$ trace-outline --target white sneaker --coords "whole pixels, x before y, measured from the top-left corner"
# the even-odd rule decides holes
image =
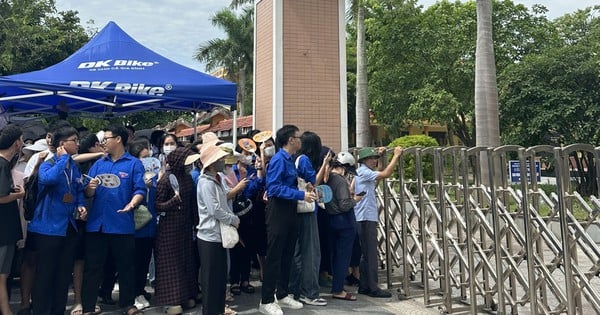
[[[305,304],[317,306],[325,306],[327,305],[327,301],[324,299],[320,297],[314,298],[316,299],[311,299],[304,296],[300,296],[299,300],[303,303]]]
[[[277,304],[281,307],[292,309],[301,309],[303,308],[303,304],[301,302],[297,301],[292,297],[294,296],[290,294],[282,299],[278,300],[276,299]]]
[[[150,306],[150,304],[147,300],[144,295],[140,295],[136,297],[134,301],[134,306],[139,310],[141,310]]]
[[[259,307],[259,312],[263,314],[270,315],[283,315],[283,311],[282,311],[280,306],[275,302],[266,304],[262,304],[262,302],[260,302]]]

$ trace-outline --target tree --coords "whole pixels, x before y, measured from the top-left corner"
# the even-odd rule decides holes
[[[597,122],[600,118],[600,94],[596,91],[600,83],[600,72],[598,68],[600,57],[597,52],[600,47],[600,18],[594,15],[594,8],[589,8],[559,18],[554,23],[554,27],[558,32],[558,41],[553,42],[554,47],[549,47],[534,54],[529,54],[521,62],[513,64],[500,74],[501,123],[504,142],[529,146],[538,144],[565,145],[573,143],[588,143],[596,145],[600,144],[600,132],[597,127]]]
[[[57,12],[54,0],[16,0],[12,1],[0,1],[0,75],[7,75],[37,70],[47,67],[63,60],[82,46],[89,38],[82,26],[78,25],[80,21],[76,11],[70,11]]]
[[[356,144],[357,147],[365,147],[371,145],[370,126],[370,119],[368,97],[367,69],[365,21],[365,8],[363,0],[352,0],[348,16],[356,23],[356,93],[355,112],[356,122],[355,120]]]
[[[239,111],[242,115],[246,113],[244,109],[246,104],[251,102],[251,98],[247,98],[247,95],[251,93],[252,88],[253,58],[253,43],[254,39],[253,28],[253,8],[249,7],[244,7],[238,17],[231,9],[224,9],[216,13],[211,19],[212,24],[223,29],[228,37],[225,39],[218,38],[209,41],[198,48],[195,57],[198,61],[206,62],[206,70],[211,71],[223,67],[228,78],[238,84],[238,102],[240,105]],[[253,108],[249,105],[247,108]]]
[[[477,0],[477,41],[475,71],[475,114],[476,136],[476,145],[494,147],[500,145],[499,117],[498,112],[498,98],[495,59],[493,41],[492,16],[492,0]]]
[[[370,44],[367,54],[369,61],[369,95],[377,120],[383,124],[392,137],[398,137],[404,127],[425,122],[438,123],[448,126],[449,133],[455,135],[467,146],[475,146],[475,56],[477,25],[475,2],[456,2],[440,1],[423,11],[413,2],[395,0],[381,0],[368,8],[367,33]],[[536,6],[531,13],[525,6],[506,1],[495,1],[492,19],[493,27],[499,30],[493,43],[496,54],[496,66],[499,73],[509,65],[520,61],[524,55],[543,50],[553,37],[549,21],[544,15],[546,11],[544,7]]]

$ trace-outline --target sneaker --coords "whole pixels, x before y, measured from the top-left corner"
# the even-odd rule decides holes
[[[141,310],[150,306],[150,304],[144,295],[138,295],[134,300],[134,306],[139,310]]]
[[[325,306],[327,305],[327,301],[325,299],[318,297],[314,299],[308,298],[304,296],[300,296],[299,300],[303,303],[305,304],[317,306]]]
[[[281,307],[292,309],[301,309],[303,308],[303,304],[301,302],[297,301],[293,298],[293,295],[289,295],[279,300],[276,299],[277,304]]]
[[[275,302],[270,303],[266,304],[262,304],[262,301],[259,305],[259,312],[263,314],[270,315],[283,315],[283,312],[280,306]]]

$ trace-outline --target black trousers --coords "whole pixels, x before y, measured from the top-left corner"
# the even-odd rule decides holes
[[[202,315],[215,315],[224,313],[225,301],[225,293],[227,282],[227,253],[221,242],[208,242],[198,238],[197,243],[201,264],[201,269],[200,273],[202,292]]]
[[[262,290],[262,304],[274,303],[276,290],[277,294],[277,298],[280,299],[288,295],[288,287],[291,265],[296,243],[298,237],[297,218],[297,202],[294,200],[271,198],[268,202],[266,210],[267,239],[268,243],[266,260],[264,270],[264,278]]]
[[[110,248],[119,278],[119,307],[125,307],[132,306],[134,302],[134,271],[135,263],[131,256],[135,254],[135,244],[134,235],[124,234],[110,234],[95,232],[86,234],[85,262],[82,293],[83,313],[94,312],[98,290],[104,274],[104,265]]]
[[[357,221],[357,230],[360,242],[360,246],[362,251],[362,256],[359,267],[360,271],[360,289],[367,289],[371,291],[379,291],[378,280],[378,263],[377,222],[371,221]]]
[[[142,295],[145,293],[145,289],[149,268],[149,264],[151,259],[152,253],[154,246],[154,238],[149,237],[145,238],[135,238],[135,269],[134,280],[135,284],[134,289],[135,296]]]
[[[68,230],[66,236],[54,236],[35,233],[29,233],[28,238],[34,243],[39,259],[36,265],[36,273],[32,291],[33,313],[37,315],[63,315],[67,301],[69,284],[70,284],[74,260],[74,252],[76,245],[76,230],[69,224]]]

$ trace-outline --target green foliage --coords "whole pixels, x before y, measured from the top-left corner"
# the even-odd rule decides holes
[[[500,111],[504,142],[528,146],[538,144],[560,145],[580,142],[595,144],[600,144],[600,131],[597,127],[597,122],[600,118],[600,95],[597,88],[600,84],[600,57],[597,53],[600,47],[600,18],[594,16],[592,10],[588,9],[556,19],[555,28],[560,31],[561,42],[552,47],[540,52],[526,56],[520,63],[511,65],[501,74],[499,82],[501,106]]]
[[[435,147],[439,145],[435,139],[426,135],[410,135],[397,138],[390,143],[388,147],[392,148],[400,146],[404,148],[415,147]],[[433,156],[428,154],[422,157],[422,171],[424,180],[433,180]],[[406,178],[416,178],[416,165],[414,155],[410,155],[405,157],[403,166],[404,172]]]
[[[76,11],[57,12],[54,0],[16,0],[12,1],[0,1],[0,75],[7,75],[38,70],[62,61],[82,46],[89,39],[83,27],[79,25],[80,21]]]
[[[211,71],[223,67],[226,74],[226,78],[238,84],[238,102],[241,103],[242,110],[242,114],[250,114],[252,107],[253,58],[254,40],[253,15],[254,11],[252,5],[247,5],[240,10],[239,16],[231,8],[225,8],[215,14],[211,19],[212,24],[222,29],[226,34],[227,38],[216,38],[200,45],[194,57],[201,62],[205,62],[207,71]],[[231,6],[235,7],[243,5],[244,1],[232,1]]]
[[[387,127],[392,136],[398,136],[403,128],[416,122],[425,121],[447,125],[450,132],[456,135],[467,146],[475,145],[474,124],[474,77],[476,30],[476,11],[475,2],[458,2],[440,1],[423,11],[414,1],[385,0],[368,2],[370,17],[367,22],[369,73],[369,98],[377,120]],[[556,40],[556,32],[551,31],[551,24],[544,15],[546,11],[542,6],[536,6],[533,11],[509,1],[494,1],[493,14],[494,44],[497,72],[523,59],[525,55],[541,51]]]

